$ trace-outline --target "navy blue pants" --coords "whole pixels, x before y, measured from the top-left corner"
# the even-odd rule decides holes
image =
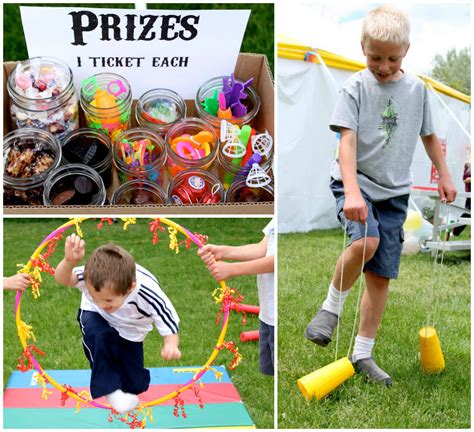
[[[98,313],[79,309],[78,319],[83,337],[83,348],[92,370],[90,388],[91,394],[94,399],[111,393],[119,389],[127,393],[140,394],[148,389],[150,381],[150,373],[144,366],[143,342],[132,342],[121,337],[116,329],[110,326],[106,320]]]
[[[260,320],[259,333],[259,365],[260,371],[264,374],[274,376],[274,326],[269,325]]]

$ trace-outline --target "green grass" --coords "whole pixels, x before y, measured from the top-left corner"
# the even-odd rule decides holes
[[[159,243],[153,247],[147,223],[139,220],[139,224],[130,226],[125,232],[120,221],[99,231],[96,227],[97,221],[86,221],[82,225],[86,242],[86,250],[90,252],[95,248],[111,240],[127,249],[137,261],[155,274],[180,315],[180,346],[183,356],[179,361],[165,362],[159,356],[162,344],[161,339],[156,329],[149,334],[145,342],[145,361],[147,367],[205,364],[216,342],[220,327],[214,323],[218,308],[211,297],[212,292],[217,285],[197,255],[195,246],[189,250],[182,247],[178,255],[169,249],[167,233],[161,233]],[[57,286],[50,275],[45,275],[41,290],[41,298],[34,302],[30,290],[22,296],[22,319],[32,326],[37,339],[36,345],[48,354],[39,361],[45,369],[85,369],[89,367],[82,349],[80,330],[76,321],[77,310],[80,303],[80,293],[77,289]],[[258,328],[258,318],[250,315],[245,326],[241,324],[241,315],[232,313],[226,340],[234,340],[243,356],[243,361],[230,375],[258,428],[273,428],[273,379],[260,373],[258,369],[258,343],[239,343],[239,332]],[[64,219],[4,219],[4,275],[13,275],[17,270],[16,264],[26,263],[42,239],[65,221]],[[191,231],[208,235],[211,243],[240,245],[261,241],[262,231],[269,219],[230,219],[224,218],[206,219],[173,219]],[[14,293],[4,291],[4,386],[15,367],[22,348],[16,334],[14,319]],[[245,303],[258,304],[256,277],[248,276],[230,280],[229,285],[239,290],[245,297]],[[228,369],[233,358],[231,354],[223,351],[218,357],[214,364],[225,364]],[[63,240],[50,260],[54,266],[62,259],[64,247]]]
[[[335,339],[325,350],[306,340],[303,335],[304,329],[325,298],[337,258],[341,252],[343,237],[341,230],[279,235],[279,267],[278,364],[279,376],[278,423],[280,428],[342,428],[346,429],[373,428],[470,428],[470,252],[445,253],[444,286],[438,291],[439,303],[436,324],[446,362],[446,368],[440,375],[426,375],[420,369],[418,358],[419,345],[418,332],[424,323],[431,285],[433,260],[430,254],[402,257],[399,279],[392,281],[389,299],[374,350],[375,359],[392,375],[395,384],[389,389],[368,383],[360,376],[353,377],[322,400],[306,402],[296,384],[297,379],[334,361]],[[339,358],[347,354],[355,311],[358,283],[346,302],[342,319],[339,347]]]
[[[149,9],[168,9],[189,10],[212,9],[250,9],[251,13],[241,48],[241,52],[249,52],[266,54],[272,71],[274,71],[274,5],[262,3],[220,4],[193,4],[177,3],[175,4],[148,4]],[[4,61],[16,61],[28,58],[19,9],[20,4],[4,4],[4,37],[3,41],[4,53]],[[47,6],[52,7],[56,6],[71,7],[78,6],[92,8],[114,8],[129,9],[134,8],[134,4],[82,4],[78,3],[64,4],[55,4],[39,3],[34,6]]]

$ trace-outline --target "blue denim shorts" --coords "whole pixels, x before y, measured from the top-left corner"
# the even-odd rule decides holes
[[[362,192],[368,208],[367,229],[367,237],[379,237],[379,245],[372,259],[365,264],[364,271],[368,270],[378,275],[391,279],[396,279],[398,275],[400,260],[404,239],[403,224],[406,220],[409,195],[404,195],[381,201],[372,201],[368,195]],[[345,198],[343,185],[342,181],[331,179],[330,187],[332,192],[336,199],[336,204],[337,216],[343,229],[346,221],[343,210]],[[347,232],[350,238],[351,243],[364,237],[365,233],[365,226],[361,223],[347,220]]]

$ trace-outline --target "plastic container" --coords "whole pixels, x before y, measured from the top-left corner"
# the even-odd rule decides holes
[[[111,200],[111,205],[142,205],[151,204],[160,205],[167,204],[168,199],[166,194],[160,187],[153,183],[143,180],[136,179],[125,183],[115,190]]]
[[[45,130],[51,133],[61,140],[63,136],[79,127],[78,100],[74,87],[72,71],[65,63],[57,59],[48,57],[35,57],[19,63],[9,76],[7,85],[8,93],[10,97],[10,112],[13,124],[18,128],[33,127]]]
[[[271,167],[273,156],[273,143],[269,151],[263,152],[262,151],[254,152],[255,145],[251,144],[264,134],[259,134],[248,126],[244,125],[241,130],[240,137],[227,139],[221,143],[218,154],[219,170],[219,177],[223,183],[226,190],[235,182],[246,179],[254,163],[259,165],[266,173]],[[233,153],[232,148],[236,146],[234,142],[238,142],[238,146],[242,146],[240,151],[243,153],[243,156],[237,157],[232,157]],[[244,131],[251,134],[248,140],[241,138]]]
[[[87,125],[89,128],[99,129],[108,135],[113,143],[119,135],[129,128],[131,124],[132,94],[130,86],[127,80],[123,77],[117,74],[111,73],[99,73],[88,78],[82,82],[80,97],[80,102],[84,112]]]
[[[106,190],[101,177],[94,169],[82,164],[69,164],[57,168],[49,175],[44,184],[43,201],[44,205],[103,205],[106,200]]]
[[[268,185],[263,187],[253,187],[251,188],[246,185],[246,179],[235,181],[226,192],[225,202],[244,202],[248,203],[255,202],[274,202],[274,190],[272,185]]]
[[[223,186],[217,177],[209,172],[197,169],[184,171],[178,174],[175,178],[168,186],[168,196],[171,203],[178,205],[201,204],[214,204],[223,202],[224,196],[224,191]]]
[[[113,157],[114,163],[117,169],[120,183],[124,183],[134,179],[146,180],[158,185],[162,185],[165,172],[164,164],[166,161],[166,150],[164,142],[160,135],[153,131],[142,128],[133,128],[119,135],[113,148]]]
[[[211,168],[216,158],[218,150],[219,144],[218,136],[212,126],[199,118],[186,118],[174,124],[169,130],[165,138],[168,156],[167,167],[170,180],[172,180],[179,172],[190,169],[198,169],[207,170]]]
[[[57,139],[50,132],[35,128],[23,128],[12,131],[4,137],[3,150],[3,161],[4,174],[3,178],[4,192],[4,205],[43,205],[43,186],[47,177],[61,162],[61,147]]]
[[[226,80],[230,87],[232,83],[231,77],[227,76],[227,77],[222,76],[213,78],[203,83],[196,94],[195,105],[198,116],[209,123],[219,132],[221,120],[217,115],[213,115],[209,113],[204,109],[203,104],[207,98],[215,98],[218,92],[222,92],[224,80]],[[252,86],[248,86],[244,91],[248,96],[240,101],[247,107],[247,115],[226,119],[232,123],[241,126],[251,123],[257,115],[261,106],[260,98],[255,90]],[[237,79],[234,81],[244,84],[242,80]]]
[[[102,178],[105,188],[110,187],[112,180],[112,145],[107,135],[96,129],[85,128],[81,128],[66,136],[62,142],[62,164],[78,163],[86,165],[97,171]]]
[[[170,127],[178,121],[186,117],[186,107],[185,102],[179,94],[171,90],[162,88],[153,89],[143,94],[137,101],[135,113],[136,119],[139,126],[151,129],[158,133],[164,137],[168,131]]]

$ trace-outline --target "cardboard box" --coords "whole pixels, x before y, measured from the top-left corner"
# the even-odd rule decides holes
[[[187,214],[201,214],[205,215],[222,214],[240,214],[253,215],[257,214],[274,215],[274,203],[223,203],[212,205],[189,205],[185,206],[169,205],[155,205],[133,206],[124,205],[84,206],[4,206],[4,215],[15,214],[31,215],[44,214],[48,215],[57,214],[130,214],[134,215],[145,214],[160,214],[164,215]],[[274,91],[272,75],[265,55],[240,53],[235,70],[235,76],[243,80],[254,78],[253,85],[261,99],[261,108],[253,124],[256,129],[260,131],[267,130],[274,138]],[[9,108],[10,102],[7,89],[7,79],[17,62],[5,62],[4,67],[4,135],[13,129]],[[186,100],[188,118],[195,116],[194,100]],[[108,191],[109,198],[112,191],[118,184],[117,176],[114,172],[114,183]],[[137,127],[134,114],[132,115],[132,126]],[[84,121],[81,117],[81,127],[85,127]]]

